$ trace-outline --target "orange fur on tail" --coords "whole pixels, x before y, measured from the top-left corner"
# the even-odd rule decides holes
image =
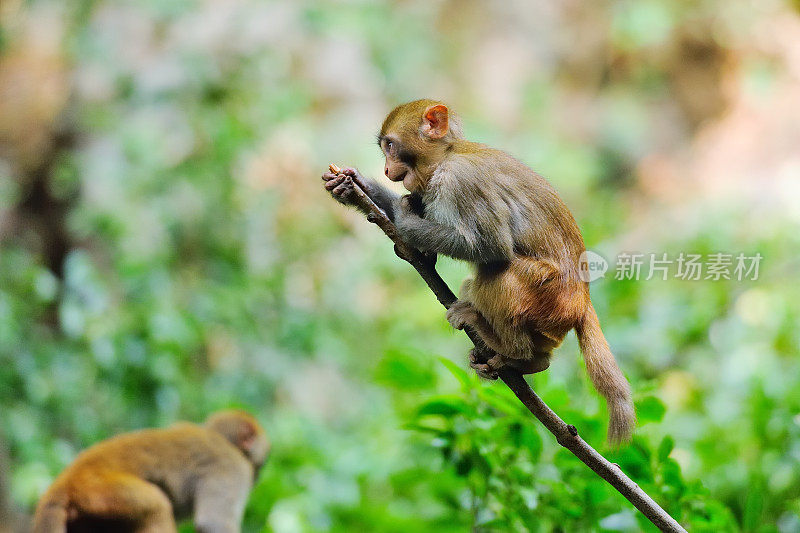
[[[630,440],[635,424],[635,413],[629,384],[618,366],[601,330],[598,318],[593,307],[590,302],[583,318],[576,328],[580,348],[583,354],[588,373],[597,391],[606,398],[609,415],[608,439],[613,445]]]

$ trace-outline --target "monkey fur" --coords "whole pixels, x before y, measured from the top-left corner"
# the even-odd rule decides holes
[[[549,368],[551,354],[570,330],[575,328],[589,375],[596,389],[606,398],[609,412],[608,440],[615,444],[629,439],[636,421],[629,384],[620,370],[605,339],[589,295],[589,285],[580,277],[580,258],[586,247],[572,214],[549,183],[530,168],[506,153],[465,139],[459,121],[441,101],[417,100],[394,108],[384,120],[378,140],[386,159],[384,172],[391,181],[401,181],[410,194],[402,197],[376,182],[362,177],[353,168],[322,174],[326,189],[341,203],[353,204],[353,176],[358,176],[372,200],[386,212],[405,241],[424,252],[442,254],[474,264],[474,275],[463,283],[460,299],[448,309],[447,320],[458,330],[469,324],[497,355],[482,363],[474,350],[470,355],[471,365],[483,377],[494,379],[498,368],[508,364],[528,374]]]
[[[211,415],[203,425],[180,423],[166,429],[148,429],[120,435],[97,444],[84,451],[55,481],[40,500],[34,518],[33,533],[94,532],[177,532],[176,521],[192,516],[196,529],[202,533],[238,533],[245,505],[256,474],[266,458],[269,446],[266,434],[255,418],[241,411],[225,410]]]

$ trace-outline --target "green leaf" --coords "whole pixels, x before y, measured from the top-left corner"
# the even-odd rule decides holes
[[[523,408],[519,402],[510,390],[506,388],[490,387],[481,387],[478,392],[480,398],[495,409],[505,414],[515,416],[519,416]]]
[[[666,408],[660,400],[654,396],[649,396],[644,398],[636,403],[636,411],[638,420],[641,426],[649,422],[660,422],[664,415]]]
[[[460,396],[450,395],[442,395],[431,399],[426,402],[417,410],[416,415],[418,417],[433,415],[437,415],[449,418],[462,414],[467,415],[474,413],[474,410]]]
[[[537,462],[540,458],[543,446],[543,442],[540,434],[530,425],[523,424],[520,431],[520,444],[529,450],[532,461]]]
[[[759,479],[754,482],[750,483],[746,498],[743,521],[745,530],[754,531],[762,522],[762,515],[765,497],[763,484]]]
[[[658,448],[657,457],[658,461],[662,463],[666,461],[674,447],[674,442],[673,438],[669,436],[665,436],[662,440]]]
[[[472,388],[472,383],[470,377],[466,371],[454,363],[450,360],[443,357],[439,357],[439,360],[451,373],[462,385],[466,389]]]
[[[671,459],[666,459],[662,466],[662,475],[664,484],[676,490],[677,494],[683,494],[685,486],[681,472],[680,467],[677,462]]]
[[[400,350],[389,349],[379,363],[375,372],[376,380],[399,389],[412,390],[430,388],[434,382],[434,377],[430,370],[417,359]]]
[[[433,434],[439,437],[445,437],[452,438],[452,430],[440,419],[428,419],[423,423],[412,422],[403,425],[403,428],[407,430]]]

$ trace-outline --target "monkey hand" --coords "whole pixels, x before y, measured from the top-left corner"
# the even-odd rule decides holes
[[[327,172],[322,175],[325,189],[330,192],[334,199],[344,204],[352,204],[356,198],[355,191],[354,177],[359,176],[358,172],[352,168],[344,168],[337,173]]]

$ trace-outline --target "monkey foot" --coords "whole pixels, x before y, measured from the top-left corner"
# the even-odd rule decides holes
[[[508,363],[512,366],[517,369],[523,374],[534,374],[548,369],[550,365],[550,353],[541,352],[543,353],[538,353],[531,359],[509,359]]]
[[[484,356],[475,349],[471,349],[469,355],[470,367],[475,370],[479,377],[490,380],[494,380],[498,379],[497,369],[492,364],[494,357],[486,361]]]
[[[463,329],[465,325],[474,325],[477,321],[479,316],[477,311],[470,302],[463,300],[456,300],[450,307],[447,312],[447,320],[454,329]]]

